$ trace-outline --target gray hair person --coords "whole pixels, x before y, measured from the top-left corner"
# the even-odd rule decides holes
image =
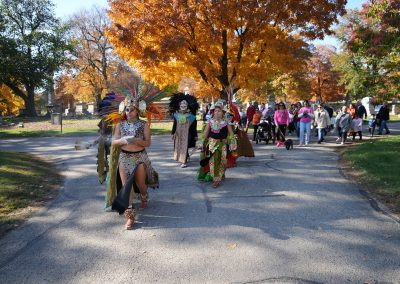
[[[335,122],[335,126],[338,132],[339,139],[338,137],[337,141],[341,141],[341,145],[344,145],[347,139],[347,135],[350,129],[351,124],[352,120],[351,114],[348,112],[348,108],[347,106],[343,106],[341,110],[337,116]]]

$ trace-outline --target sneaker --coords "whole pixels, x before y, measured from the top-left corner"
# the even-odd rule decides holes
[[[181,168],[186,168],[187,166],[187,164],[181,164]]]
[[[386,134],[390,134],[390,131],[387,131]]]
[[[340,145],[344,145],[344,142],[341,142]]]

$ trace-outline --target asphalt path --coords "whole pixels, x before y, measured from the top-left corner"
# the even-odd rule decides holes
[[[47,138],[1,139],[0,150],[14,150],[36,154],[53,162],[66,178],[58,197],[20,227],[0,239],[0,283],[187,283],[400,283],[400,223],[380,210],[366,197],[360,193],[360,188],[344,176],[334,149],[339,146],[332,142],[289,150],[264,144],[254,145],[256,158],[239,158],[237,168],[228,169],[226,179],[219,188],[213,189],[210,184],[199,182],[195,179],[199,158],[198,152],[193,154],[188,168],[182,169],[172,158],[172,142],[170,136],[154,136],[148,152],[154,166],[160,175],[160,189],[150,191],[149,209],[141,211],[134,231],[125,231],[123,216],[104,210],[105,186],[99,184],[96,172],[96,149],[74,150],[75,138]],[[394,133],[400,130],[391,128]]]

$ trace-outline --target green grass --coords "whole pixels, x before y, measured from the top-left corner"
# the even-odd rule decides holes
[[[9,123],[13,122],[18,126],[18,122],[23,121],[26,126],[22,128],[15,127],[0,128],[0,138],[13,138],[36,137],[47,137],[54,136],[73,137],[90,136],[97,135],[98,131],[97,125],[100,119],[96,118],[63,119],[63,123],[62,134],[60,125],[51,125],[50,120],[41,118],[16,120],[15,118],[5,122]],[[152,121],[151,126],[151,135],[161,135],[170,134],[172,129],[173,121],[162,122],[156,121]],[[197,130],[200,131],[203,123],[198,120],[197,126]]]
[[[400,180],[399,176],[400,162],[399,152],[400,154],[400,136],[395,136],[382,139],[378,139],[369,141],[350,148],[344,153],[344,158],[356,169],[360,171],[359,181],[366,185],[370,192],[379,196],[383,199],[383,201],[394,206],[400,213]]]
[[[20,223],[29,216],[30,211],[27,207],[32,208],[54,196],[58,187],[61,182],[61,178],[50,164],[26,153],[21,153],[10,151],[0,151],[0,232],[1,234]]]
[[[4,131],[2,129],[0,132],[0,138],[14,138],[35,137],[42,137],[61,136],[65,137],[86,136],[92,136],[97,134],[97,128],[78,129],[72,128],[63,128],[62,132],[61,134],[61,130],[36,130],[12,129]]]
[[[154,135],[160,135],[171,134],[173,123],[171,122],[152,122],[150,128],[151,134]]]
[[[400,120],[400,115],[390,115],[390,121],[389,119],[388,123],[393,122],[399,122]]]

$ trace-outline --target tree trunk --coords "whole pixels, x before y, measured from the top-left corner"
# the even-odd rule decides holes
[[[320,94],[316,94],[316,102],[319,103],[323,102],[322,95]]]
[[[35,117],[37,116],[34,102],[34,87],[30,87],[26,86],[25,85],[26,93],[17,86],[17,85],[13,83],[15,82],[7,81],[5,83],[14,93],[14,94],[18,96],[24,100],[25,108],[25,114],[30,117]]]
[[[34,92],[34,87],[32,86],[26,86],[27,95],[26,99],[24,99],[26,111],[26,115],[29,117],[37,117],[36,108],[35,110]]]
[[[351,97],[349,92],[347,92],[345,98],[345,105],[348,106],[349,105],[351,101]]]
[[[96,113],[93,114],[98,115],[98,111],[100,108],[100,106],[102,99],[101,97],[102,91],[98,92],[96,92],[95,97],[95,103],[97,108],[95,109],[97,109]]]
[[[225,100],[227,99],[226,89],[229,87],[228,64],[228,44],[227,31],[223,29],[222,34],[222,40],[221,45],[223,53],[219,61],[221,73],[218,77],[219,82],[222,86],[222,90],[220,92],[220,97]]]

